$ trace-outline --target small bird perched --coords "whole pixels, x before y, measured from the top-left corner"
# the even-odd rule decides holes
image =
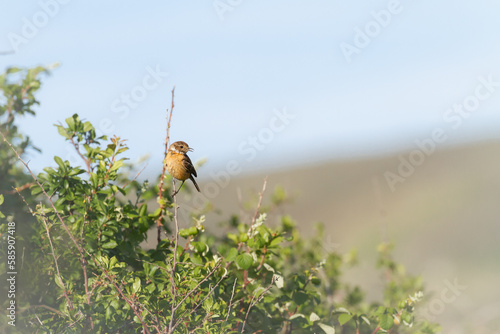
[[[174,196],[178,193],[185,181],[185,180],[190,179],[193,183],[198,191],[201,192],[194,178],[197,177],[197,173],[190,159],[187,154],[188,151],[194,151],[188,144],[182,141],[178,141],[171,144],[168,149],[167,155],[165,159],[166,168],[170,175],[176,179],[181,180],[182,182],[179,188],[174,192],[172,196]]]

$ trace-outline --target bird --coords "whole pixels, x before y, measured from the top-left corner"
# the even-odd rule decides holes
[[[174,196],[178,193],[185,181],[185,180],[189,179],[192,181],[198,192],[201,192],[194,178],[197,177],[197,173],[187,153],[188,152],[193,151],[186,142],[182,141],[176,141],[169,146],[165,160],[166,168],[170,175],[174,178],[178,180],[182,181],[180,187],[171,195]]]

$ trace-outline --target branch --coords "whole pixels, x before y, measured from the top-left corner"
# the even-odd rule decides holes
[[[174,316],[174,312],[182,305],[184,301],[196,291],[201,285],[203,283],[209,279],[215,272],[215,271],[221,267],[222,263],[222,261],[220,261],[207,276],[194,287],[175,307],[172,313]],[[184,314],[187,312],[184,312],[179,318],[173,326],[171,330],[173,331],[180,324],[184,318]],[[210,291],[208,295],[210,295]],[[218,283],[216,286],[219,285]],[[196,309],[199,305],[195,308]],[[171,321],[173,318],[172,316]],[[233,291],[234,293],[234,288]]]
[[[35,183],[27,183],[19,187],[15,187],[13,190],[5,192],[5,194],[13,194],[17,192],[18,194],[21,191],[31,187]]]
[[[53,258],[55,264],[56,270],[56,274],[58,278],[61,283],[64,295],[71,309],[73,309],[73,305],[70,299],[69,299],[67,291],[61,276],[57,259],[55,255],[55,252],[50,234],[46,216],[42,212],[41,217],[44,224],[49,243],[51,251],[51,254]],[[29,210],[32,215],[36,215],[35,214],[25,199],[17,189],[16,190],[17,192],[27,206]]]
[[[210,278],[217,269],[219,269],[222,264],[222,261],[219,261],[219,264],[216,265],[210,273],[193,288],[177,305],[176,307],[175,305],[174,311],[178,309],[186,299],[192,295],[198,288],[199,286]],[[233,291],[234,293],[234,288]]]
[[[258,205],[257,206],[256,211],[252,220],[251,226],[252,225],[253,225],[257,219],[262,202],[263,196],[266,189],[267,181],[267,175],[264,180],[263,186],[262,190],[259,195]]]
[[[177,262],[177,255],[178,239],[179,227],[177,217],[177,211],[178,209],[176,201],[176,196],[173,196],[174,206],[174,217],[173,217],[175,224],[175,228],[174,255],[172,268],[171,279],[171,289],[172,299],[171,316],[169,326],[169,333],[172,333],[173,329],[173,321],[176,309],[175,304],[176,296],[177,296],[175,284],[175,274]],[[171,182],[175,185],[174,177]]]
[[[161,229],[162,225],[163,213],[166,207],[162,200],[163,198],[163,184],[166,172],[166,165],[163,159],[162,165],[163,163],[162,172],[158,188],[159,193],[158,194],[158,201],[160,204],[160,214],[157,220],[157,239],[158,245],[161,241]],[[166,158],[168,151],[169,142],[170,138],[170,130],[173,108],[174,110],[174,99],[175,85],[171,92],[172,94],[171,106],[169,115],[167,117],[167,124],[165,146],[164,159]],[[168,108],[167,111],[168,114]]]
[[[144,322],[140,312],[137,311],[135,304],[130,301],[124,294],[123,292],[116,283],[114,279],[108,275],[107,270],[94,258],[96,257],[92,257],[93,260],[95,264],[99,267],[106,277],[119,293],[123,300],[125,300],[137,317],[141,322],[144,331],[148,334],[150,334],[149,330]],[[90,257],[91,255],[87,253]]]
[[[137,173],[133,179],[131,180],[130,180],[124,184],[123,189],[124,189],[133,182],[136,181],[139,176],[145,169],[148,165],[147,163],[146,163],[143,168],[139,171]]]
[[[80,152],[78,143],[75,142],[72,136],[70,139],[70,140],[78,154],[82,159],[85,163],[87,168],[87,172],[90,176],[91,170],[91,168],[90,159],[86,159],[81,152]]]
[[[237,281],[237,279],[236,277],[233,285],[233,287],[232,294],[230,299],[230,303],[228,308],[228,312],[225,320],[227,322],[230,315],[230,313],[232,305],[234,295]]]
[[[213,288],[211,288],[205,297],[193,308],[189,314],[190,315],[196,311],[213,292],[227,276],[223,275]],[[184,314],[188,311],[186,310],[179,319],[176,323],[173,329],[178,326],[184,317]]]
[[[26,310],[32,308],[44,308],[50,311],[59,315],[60,316],[66,316],[63,313],[58,310],[46,305],[31,305],[27,307]],[[20,310],[20,313],[24,312],[24,310]]]
[[[275,276],[273,275],[270,285],[267,287],[257,299],[255,299],[255,295],[253,296],[250,304],[248,309],[242,326],[241,333],[243,333],[246,325],[247,319],[249,315],[251,308],[257,304],[272,287],[274,283],[275,279]]]

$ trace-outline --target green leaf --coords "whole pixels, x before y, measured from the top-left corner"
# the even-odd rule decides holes
[[[414,316],[408,312],[407,311],[403,311],[401,317],[405,324],[412,324],[414,320]]]
[[[42,188],[37,185],[36,185],[32,188],[31,193],[32,195],[36,195],[42,193]]]
[[[139,216],[143,216],[147,214],[147,204],[143,204],[139,209]]]
[[[309,318],[309,319],[311,322],[315,322],[320,320],[320,318],[316,313],[312,312]]]
[[[228,238],[234,242],[236,244],[238,244],[239,240],[238,241],[238,236],[232,233],[228,233],[227,235],[227,239]]]
[[[191,242],[190,246],[190,250],[191,249],[200,254],[203,256],[210,251],[208,250],[210,250],[207,244],[203,242]],[[189,235],[189,228],[188,230],[187,229]]]
[[[335,334],[335,328],[321,323],[319,323],[318,326],[327,334]]]
[[[139,277],[136,277],[134,282],[132,286],[132,290],[134,294],[138,292],[139,290],[140,292],[141,285],[141,281]]]
[[[118,261],[116,257],[114,255],[109,261],[109,269],[112,269]]]
[[[297,305],[301,305],[307,302],[309,296],[305,293],[300,291],[296,291],[293,295],[293,300]]]
[[[179,236],[181,236],[183,238],[188,238],[189,234],[189,233],[188,229],[181,229],[179,232]]]
[[[284,280],[282,276],[277,274],[274,274],[275,282],[276,286],[280,289],[282,289],[284,285]]]
[[[155,210],[154,213],[150,214],[149,217],[150,218],[158,218],[161,212],[161,208],[159,208]]]
[[[192,235],[197,235],[198,233],[198,229],[194,226],[193,226],[189,228],[188,231],[189,235],[194,236]]]
[[[98,178],[97,174],[96,174],[92,172],[90,174],[90,179],[92,183],[93,186],[96,187],[97,187],[98,183]]]
[[[73,168],[68,174],[68,176],[75,176],[80,174],[85,173],[85,170],[77,168]]]
[[[297,313],[293,314],[295,315],[290,316],[290,318],[288,319],[292,320],[298,318],[302,318],[306,319],[306,318],[303,314]]]
[[[207,312],[211,312],[209,311],[211,310],[214,303],[213,299],[209,297],[210,298],[205,299],[204,304],[203,302],[204,306],[204,308]]]
[[[226,258],[226,261],[230,262],[235,260],[238,254],[238,250],[235,248],[231,248]]]
[[[380,316],[385,314],[386,312],[386,308],[383,306],[379,306],[375,312],[374,313],[375,315]]]
[[[102,248],[108,249],[112,249],[116,247],[117,247],[117,245],[116,241],[112,240],[107,242],[102,245]]]
[[[123,153],[124,152],[128,150],[128,147],[124,147],[120,148],[117,152],[117,154]]]
[[[278,247],[279,247],[279,243],[280,244],[283,242],[284,238],[280,236],[281,237],[277,237],[272,240],[269,245],[269,248]]]
[[[124,195],[127,195],[126,191],[122,188],[117,186],[116,185],[116,189],[121,193]]]
[[[64,137],[68,139],[70,138],[70,136],[67,131],[64,127],[60,125],[56,125],[58,129],[59,134]]]
[[[64,290],[64,285],[61,278],[59,277],[61,276],[55,275],[55,282],[60,288]]]
[[[9,74],[10,74],[16,73],[22,71],[22,69],[17,67],[11,67],[9,68],[5,71]]]
[[[3,203],[3,195],[0,195],[0,205],[4,204]],[[5,216],[2,212],[1,210],[0,212],[0,218],[5,218]]]
[[[245,270],[251,267],[253,263],[253,258],[250,254],[246,253],[242,254],[240,254],[236,259],[236,263],[238,266],[240,268],[244,270]]]
[[[349,313],[350,315],[350,311],[347,309],[343,307],[337,307],[339,308],[335,308],[333,312],[334,314],[343,313]]]
[[[117,170],[121,167],[123,166],[123,161],[121,160],[117,161],[116,161],[110,169],[110,172]]]
[[[370,321],[366,315],[363,314],[359,316],[360,319],[364,321],[367,325],[370,325],[371,324]]]
[[[65,171],[66,169],[66,167],[63,161],[60,157],[56,156],[54,156],[54,160],[59,166],[62,171]]]
[[[68,126],[69,130],[74,131],[75,131],[75,119],[78,120],[78,115],[76,114],[72,115],[74,116],[65,119],[66,122]]]
[[[392,315],[388,314],[384,314],[380,316],[379,315],[380,323],[380,327],[385,330],[388,330],[392,328],[394,324],[394,321]]]
[[[351,314],[344,313],[339,316],[338,320],[341,326],[342,326],[346,323],[352,319],[353,315]]]
[[[113,308],[110,304],[106,309],[106,313],[105,314],[106,320],[110,320],[113,313]]]
[[[94,128],[93,127],[91,123],[87,121],[87,122],[84,123],[83,131],[86,132],[90,131]]]
[[[149,294],[153,293],[155,291],[156,287],[154,283],[149,283],[151,284],[147,285],[145,289],[146,289]]]

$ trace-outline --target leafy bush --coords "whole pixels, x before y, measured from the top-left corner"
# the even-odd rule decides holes
[[[268,223],[272,206],[279,206],[285,199],[283,188],[277,189],[267,209],[261,205],[262,193],[252,220],[242,220],[236,214],[226,223],[227,233],[220,238],[204,230],[205,216],[194,214],[191,228],[179,229],[177,209],[182,205],[172,195],[171,177],[160,174],[155,186],[130,177],[131,166],[126,163],[124,139],[97,137],[95,128],[75,114],[57,126],[58,132],[73,145],[83,160],[83,168],[54,156],[57,168],[47,168],[34,179],[22,171],[22,156],[30,142],[17,132],[14,122],[15,117],[28,113],[34,114],[32,107],[38,103],[32,94],[40,87],[39,75],[48,71],[41,67],[29,70],[10,69],[0,77],[0,88],[4,96],[0,105],[1,131],[5,140],[0,147],[1,167],[1,191],[6,200],[0,233],[2,259],[7,259],[8,222],[17,221],[18,230],[26,230],[17,242],[27,250],[22,268],[18,265],[19,276],[24,278],[17,290],[17,331],[37,331],[73,333],[265,333],[372,333],[388,331],[392,333],[437,333],[439,326],[414,320],[414,310],[422,298],[422,280],[406,275],[402,267],[391,259],[391,245],[380,245],[379,269],[385,271],[387,278],[383,302],[366,304],[361,288],[341,282],[342,270],[353,262],[352,256],[323,250],[323,229],[319,224],[317,236],[307,241],[302,238],[290,216],[273,217],[281,222],[273,229]],[[159,240],[155,248],[147,250],[142,247],[147,238],[147,231],[155,227],[167,232],[168,237]],[[0,324],[7,328],[9,318],[1,317]],[[151,201],[156,198],[160,208],[151,209]],[[26,210],[37,220],[29,219]],[[2,264],[1,273],[8,271]],[[6,310],[6,301],[0,306]]]

